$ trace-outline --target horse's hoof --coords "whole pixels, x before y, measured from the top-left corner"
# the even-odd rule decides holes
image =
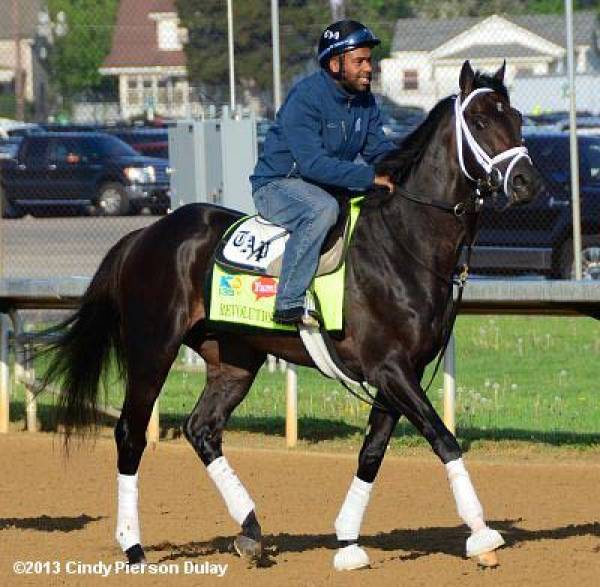
[[[491,551],[493,552],[484,553],[480,555],[473,557],[477,564],[482,567],[490,568],[497,567],[499,563],[498,557],[496,551]]]
[[[467,540],[466,550],[468,558],[473,558],[480,566],[489,567],[494,567],[499,564],[497,554],[493,551],[505,544],[504,540],[500,534],[495,530],[485,527],[471,535]]]
[[[233,545],[235,550],[240,557],[255,561],[260,559],[262,554],[262,547],[260,542],[241,534],[235,538]]]
[[[369,558],[365,550],[356,544],[351,544],[351,545],[338,549],[338,550],[334,558],[334,567],[337,571],[352,570],[356,570],[368,567],[370,564]]]
[[[127,557],[129,565],[141,565],[146,564],[146,560],[144,551],[141,545],[138,543],[126,550],[125,553]]]

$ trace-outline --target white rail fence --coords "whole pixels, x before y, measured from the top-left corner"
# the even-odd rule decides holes
[[[0,279],[0,433],[8,433],[10,417],[10,380],[9,342],[11,330],[15,348],[14,379],[26,385],[26,423],[28,431],[35,432],[37,427],[36,403],[33,392],[34,383],[22,320],[19,311],[29,309],[53,309],[66,310],[76,308],[89,282],[89,278],[68,277],[47,279]],[[472,280],[466,288],[460,313],[479,314],[513,314],[586,316],[600,319],[600,281],[566,281]],[[448,428],[455,433],[455,395],[456,389],[454,341],[452,337],[444,358],[443,418]],[[297,376],[295,367],[281,362],[281,367],[286,367],[286,443],[289,448],[295,446],[298,438],[297,393]],[[148,441],[157,442],[159,438],[159,413],[157,400],[148,429]],[[120,411],[105,405],[101,410],[108,415],[118,417]],[[275,361],[270,357],[266,365],[271,372],[275,370]]]

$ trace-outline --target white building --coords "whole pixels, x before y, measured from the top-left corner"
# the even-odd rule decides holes
[[[560,92],[565,77],[566,63],[566,37],[564,17],[559,15],[527,15],[518,17],[494,15],[487,17],[449,19],[445,20],[399,19],[396,24],[390,57],[381,62],[381,91],[399,104],[420,106],[429,109],[442,98],[457,91],[460,68],[466,59],[470,60],[474,68],[492,72],[499,68],[506,58],[507,66],[505,81],[510,90],[519,84],[521,94],[526,95],[527,80],[544,76],[556,78],[556,91]],[[596,44],[596,12],[582,11],[574,14],[574,36],[577,73],[600,76],[600,61]],[[545,109],[544,96],[534,97],[533,104],[537,101],[540,109]]]

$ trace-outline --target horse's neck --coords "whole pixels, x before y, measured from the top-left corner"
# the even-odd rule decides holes
[[[439,129],[431,140],[419,162],[410,172],[401,185],[407,191],[425,196],[450,205],[454,205],[468,196],[472,188],[459,167],[456,149],[456,140],[453,130],[448,129],[450,123],[443,125],[444,129]]]
[[[420,254],[432,263],[431,269],[450,278],[452,274],[461,242],[465,239],[466,229],[470,229],[469,222],[465,219],[459,219],[453,214],[431,206],[409,202],[400,197],[395,197],[390,203],[389,212],[398,224],[405,227],[405,232],[414,236],[410,243],[411,249],[416,255]],[[472,189],[458,167],[454,141],[443,137],[437,137],[442,140],[432,141],[418,165],[410,173],[401,186],[409,192],[452,206],[465,199]]]

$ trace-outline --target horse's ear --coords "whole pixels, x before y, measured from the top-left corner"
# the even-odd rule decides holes
[[[504,79],[506,67],[506,60],[504,60],[502,66],[498,69],[494,75],[494,78],[500,82],[500,83],[504,83]]]
[[[466,60],[463,65],[460,73],[459,82],[460,90],[464,96],[470,94],[473,89],[475,75],[470,63],[469,60]]]

